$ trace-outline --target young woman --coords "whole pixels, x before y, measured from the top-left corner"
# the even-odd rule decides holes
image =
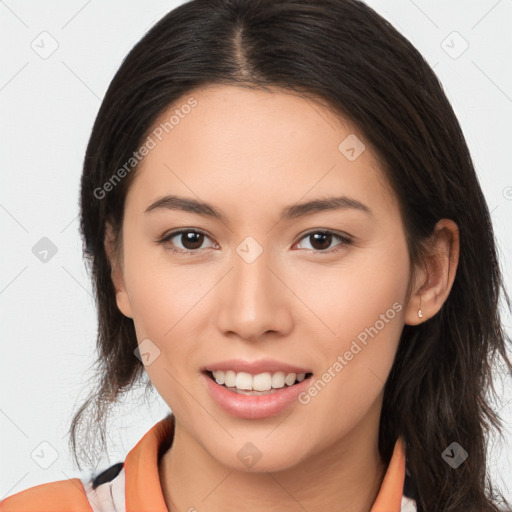
[[[512,370],[498,308],[503,290],[490,216],[459,124],[436,76],[411,44],[375,12],[357,0],[193,0],[171,11],[146,34],[125,59],[107,91],[93,129],[84,162],[81,195],[81,222],[85,254],[90,262],[98,307],[100,383],[75,416],[71,429],[71,443],[76,455],[89,450],[99,436],[77,437],[80,425],[97,422],[100,441],[104,442],[106,412],[120,395],[145,376],[173,411],[147,433],[123,460],[86,483],[78,479],[43,484],[4,499],[1,511],[254,511],[258,510],[384,512],[504,511],[486,475],[487,434],[501,423],[487,401],[497,356]]]

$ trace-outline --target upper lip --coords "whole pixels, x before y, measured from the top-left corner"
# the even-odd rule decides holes
[[[232,359],[206,365],[203,369],[203,371],[214,371],[219,370],[223,371],[232,370],[236,372],[246,372],[250,374],[255,375],[266,372],[276,372],[281,371],[286,374],[290,373],[294,373],[298,374],[303,373],[311,373],[310,369],[305,368],[293,365],[288,363],[270,359],[262,359],[255,361],[250,361],[239,359]]]

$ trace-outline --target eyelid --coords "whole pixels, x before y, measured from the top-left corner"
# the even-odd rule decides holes
[[[354,237],[346,233],[327,228],[313,228],[304,233],[300,235],[298,239],[301,240],[306,237],[312,234],[319,233],[328,234],[336,236],[347,241],[353,241]]]

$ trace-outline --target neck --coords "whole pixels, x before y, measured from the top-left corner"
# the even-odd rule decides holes
[[[372,421],[359,425],[343,438],[327,449],[308,457],[292,467],[283,471],[251,473],[234,470],[221,464],[213,458],[176,422],[173,444],[160,460],[159,468],[163,494],[169,512],[196,510],[200,512],[239,512],[242,503],[244,511],[255,512],[263,509],[292,511],[317,510],[352,512],[369,512],[378,494],[386,469],[378,451],[378,415],[372,414]]]

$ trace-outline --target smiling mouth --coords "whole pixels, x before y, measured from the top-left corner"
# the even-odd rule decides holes
[[[215,379],[212,372],[206,369],[203,373],[209,377],[215,384],[235,393],[242,395],[270,395],[279,391],[283,389],[290,388],[301,382],[310,378],[313,374],[310,372],[306,373],[304,378],[301,380],[295,379],[295,382],[291,386],[285,383],[284,386],[277,388],[270,388],[269,390],[261,391],[252,390],[244,389],[240,389],[236,387],[229,387],[224,384],[219,384]]]

